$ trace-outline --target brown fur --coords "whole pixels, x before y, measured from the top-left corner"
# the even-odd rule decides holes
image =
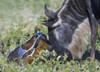
[[[29,64],[33,62],[34,58],[38,57],[39,53],[44,49],[48,49],[49,48],[48,44],[41,39],[39,39],[39,44],[35,49],[35,51],[33,55],[31,56],[26,58],[26,56],[29,56],[27,55],[33,52],[29,51],[24,55],[22,59],[24,63],[24,65],[25,65]],[[28,45],[30,46],[30,44],[27,44]],[[24,47],[25,45],[25,44],[23,45]]]
[[[37,46],[34,46],[35,47],[34,50],[33,49],[29,50],[29,48],[31,48],[31,46],[33,46],[34,43],[35,43],[35,40],[36,40],[36,36],[34,35],[31,39],[22,45],[22,48],[23,50],[26,50],[26,53],[24,55],[23,54],[21,59],[23,61],[23,63],[26,66],[27,64],[29,64],[33,62],[34,58],[38,57],[39,54],[43,49],[48,49],[50,45],[48,42],[48,40],[47,39],[44,39],[42,36],[44,36],[45,37],[43,34],[41,37],[38,38]],[[8,62],[15,61],[19,64],[20,63],[20,59],[19,56],[18,56],[19,54],[18,53],[19,53],[20,46],[13,50],[11,53],[8,55],[7,60]],[[42,39],[43,38],[43,39]]]
[[[86,19],[80,24],[79,25],[77,29],[76,29],[74,34],[72,38],[72,41],[68,48],[69,51],[71,52],[72,56],[74,59],[81,58],[83,54],[86,50],[87,48],[87,43],[88,45],[87,41],[86,36],[90,36],[90,31],[91,33],[89,21],[88,18]]]
[[[35,36],[33,36],[29,41],[22,45],[22,47],[24,50],[28,50],[33,44],[35,41]]]

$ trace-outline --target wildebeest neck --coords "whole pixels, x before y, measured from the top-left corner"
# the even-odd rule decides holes
[[[81,22],[87,17],[86,8],[84,1],[85,0],[66,0],[65,3],[62,8],[59,14],[59,16],[62,20],[64,22],[68,22],[66,23],[70,24],[77,26],[74,24],[80,24],[80,22]]]
[[[85,0],[65,0],[61,8],[62,8],[59,13],[58,15],[58,19],[59,18],[57,22],[55,23],[54,24],[51,29],[50,27],[49,30],[50,33],[50,30],[54,28],[55,30],[54,29],[53,33],[58,41],[59,42],[61,43],[59,44],[64,44],[69,45],[67,44],[71,43],[73,34],[76,28],[77,30],[78,26],[78,25],[82,23],[87,17],[86,7],[84,1]],[[60,40],[61,38],[62,40],[63,41]],[[67,43],[64,43],[65,42]]]

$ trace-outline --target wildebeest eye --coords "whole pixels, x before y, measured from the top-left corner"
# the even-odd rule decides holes
[[[57,17],[56,19],[48,19],[48,22],[56,22],[57,21]]]
[[[54,20],[54,19],[48,19],[47,22],[55,21]]]
[[[52,23],[56,21],[52,19],[47,19],[49,20],[45,20],[43,24],[48,23]]]

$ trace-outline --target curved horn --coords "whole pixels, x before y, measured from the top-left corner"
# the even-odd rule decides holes
[[[48,18],[55,19],[56,15],[55,17],[55,12],[52,11],[48,9],[47,8],[45,4],[45,14]]]

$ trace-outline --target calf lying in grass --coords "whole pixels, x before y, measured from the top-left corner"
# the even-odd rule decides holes
[[[47,39],[46,35],[42,34],[43,33],[38,33],[35,35],[28,41],[24,44],[18,47],[9,54],[7,59],[9,60],[7,61],[15,61],[19,64],[21,59],[22,61],[23,59],[23,64],[26,65],[32,63],[33,59],[38,56],[41,51],[41,50],[46,49],[50,49],[48,48],[52,46],[51,45]]]

